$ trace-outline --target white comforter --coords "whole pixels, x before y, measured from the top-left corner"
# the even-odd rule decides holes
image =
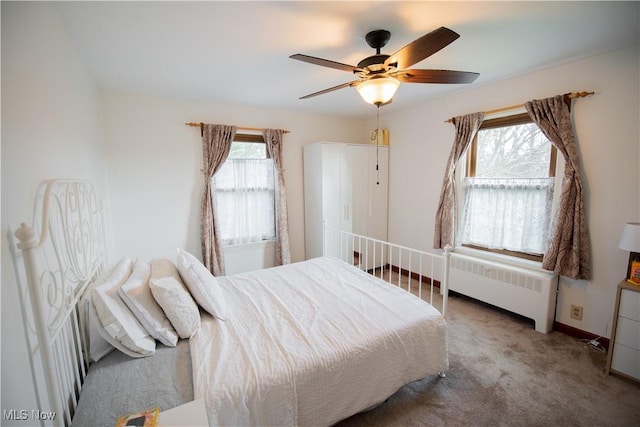
[[[329,425],[383,401],[404,384],[448,369],[445,321],[434,307],[398,288],[334,258],[317,258],[307,261],[255,272],[219,278],[229,308],[230,320],[219,321],[203,313],[201,330],[190,340],[195,398],[205,398],[210,425],[258,425],[262,426]]]

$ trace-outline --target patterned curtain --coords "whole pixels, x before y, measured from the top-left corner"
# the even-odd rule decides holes
[[[532,119],[563,156],[566,162],[558,211],[558,215],[548,249],[543,257],[543,268],[571,278],[589,280],[591,276],[590,245],[584,210],[583,192],[579,158],[570,115],[570,97],[559,95],[558,96],[542,100],[535,100],[525,103],[526,109]]]
[[[290,254],[288,230],[288,224],[286,196],[282,155],[282,141],[284,130],[278,129],[264,129],[263,134],[269,155],[273,159],[277,175],[277,180],[278,186],[276,194],[275,208],[276,220],[276,264],[278,265],[290,263]]]
[[[456,132],[454,141],[445,172],[438,208],[436,215],[434,238],[434,248],[442,248],[447,245],[454,246],[454,234],[456,218],[455,175],[456,166],[459,160],[465,152],[476,134],[484,118],[484,113],[474,113],[463,116],[459,116],[452,119]]]
[[[211,189],[212,178],[228,157],[236,132],[236,127],[225,125],[202,124],[203,162],[204,187],[201,206],[201,246],[203,262],[213,275],[218,276],[225,274],[224,260],[218,220],[216,222],[214,198]]]

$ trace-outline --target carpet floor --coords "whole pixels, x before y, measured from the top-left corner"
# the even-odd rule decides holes
[[[585,342],[555,331],[548,334],[536,332],[532,321],[460,295],[450,295],[447,320],[450,369],[444,379],[434,375],[406,385],[383,403],[372,410],[355,415],[337,424],[341,427],[356,426],[634,426],[640,426],[640,384],[605,373],[606,352],[601,352]]]

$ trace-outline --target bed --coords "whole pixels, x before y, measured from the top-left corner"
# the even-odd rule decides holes
[[[78,309],[81,300],[113,262],[107,257],[101,204],[90,182],[55,180],[45,183],[38,192],[33,227],[24,223],[14,232],[19,242],[12,242],[24,319],[29,328],[30,359],[40,410],[56,412],[54,425],[113,426],[118,417],[155,406],[162,411],[203,398],[210,425],[330,425],[382,402],[407,383],[432,375],[443,375],[448,368],[446,318],[448,254],[429,254],[325,227],[325,256],[297,263],[214,279],[225,302],[226,320],[199,308],[200,326],[189,339],[180,339],[175,347],[158,344],[152,356],[132,358],[116,349],[96,362],[89,362],[85,339],[87,327]],[[385,260],[374,269],[358,263],[358,255],[371,250],[377,254],[360,258]],[[438,281],[442,296],[440,310],[423,300],[434,298],[433,283]],[[405,280],[389,273],[394,270],[405,274]]]

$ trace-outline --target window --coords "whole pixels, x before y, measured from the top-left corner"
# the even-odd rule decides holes
[[[275,191],[274,168],[273,160],[268,157],[265,142],[255,142],[237,141],[242,135],[236,135],[236,139],[232,144],[228,158],[213,178],[213,189],[216,206],[216,217],[220,222],[220,229],[222,241],[225,246],[251,243],[275,239]]]
[[[484,121],[467,153],[466,175],[462,187],[462,210],[459,227],[458,241],[461,245],[533,259],[540,260],[547,247],[551,224],[556,162],[556,150],[537,126],[531,120],[527,113]]]

